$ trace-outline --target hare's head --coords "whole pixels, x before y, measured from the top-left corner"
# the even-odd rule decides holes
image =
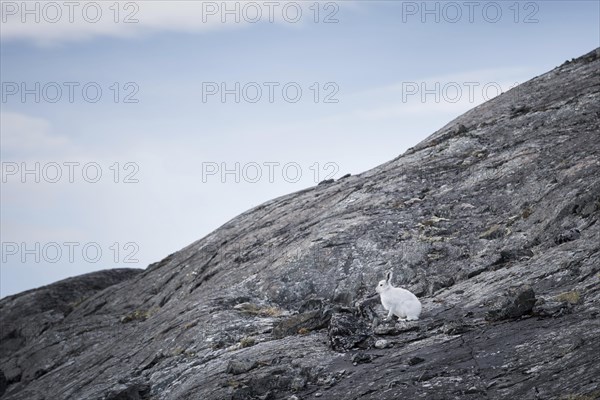
[[[391,282],[392,277],[392,273],[393,272],[389,271],[386,274],[386,279],[379,282],[376,288],[377,293],[381,293],[387,290],[392,287]]]

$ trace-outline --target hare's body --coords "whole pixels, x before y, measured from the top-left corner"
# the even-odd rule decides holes
[[[382,305],[388,312],[387,320],[391,319],[394,314],[401,320],[418,320],[422,308],[421,303],[415,295],[406,289],[393,287],[390,281],[392,276],[391,272],[386,273],[386,280],[380,281],[376,289],[376,290],[380,295]]]

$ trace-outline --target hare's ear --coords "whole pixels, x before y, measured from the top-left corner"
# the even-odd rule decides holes
[[[386,281],[387,283],[391,283],[392,273],[392,271],[390,270],[386,272]]]

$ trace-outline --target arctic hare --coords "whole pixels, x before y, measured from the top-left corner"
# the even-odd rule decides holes
[[[376,292],[380,294],[381,302],[385,310],[389,311],[386,320],[390,320],[394,314],[402,321],[411,320],[418,320],[422,308],[421,303],[415,295],[406,289],[394,287],[391,283],[392,276],[392,272],[388,271],[386,274],[386,279],[379,282],[376,288]]]

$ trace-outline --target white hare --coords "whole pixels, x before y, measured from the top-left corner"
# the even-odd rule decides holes
[[[418,320],[422,307],[421,303],[415,295],[406,289],[394,287],[391,283],[392,276],[392,272],[388,271],[386,274],[386,279],[379,282],[376,288],[376,292],[380,294],[381,302],[385,310],[389,310],[386,321],[390,320],[394,314],[402,321],[411,320]]]

